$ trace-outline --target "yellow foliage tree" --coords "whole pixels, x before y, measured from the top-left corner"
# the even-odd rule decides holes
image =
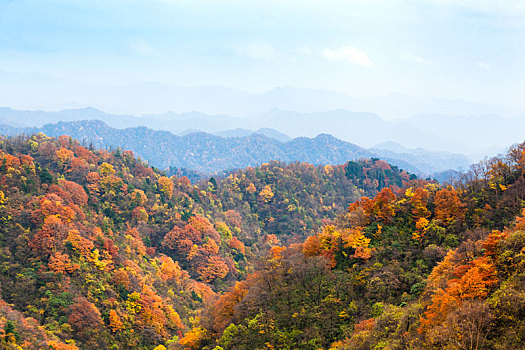
[[[260,191],[259,196],[265,203],[270,201],[274,196],[274,193],[273,193],[271,188],[270,185],[267,185]]]
[[[168,200],[172,196],[174,188],[174,183],[168,178],[163,176],[158,179],[158,183],[159,189],[164,195]]]
[[[103,176],[107,176],[115,174],[116,170],[115,172],[113,165],[110,164],[106,162],[104,162],[99,166],[98,170],[99,174]]]

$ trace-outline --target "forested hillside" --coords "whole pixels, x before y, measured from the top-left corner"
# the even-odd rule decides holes
[[[372,198],[364,197],[349,206],[348,210],[301,243],[284,246],[275,244],[264,261],[250,274],[203,312],[199,322],[184,338],[193,348],[226,349],[525,349],[525,212],[521,213],[525,196],[525,143],[510,150],[506,157],[485,162],[477,165],[457,188],[445,187],[423,181],[413,181],[402,188],[385,188]]]
[[[28,139],[2,140],[0,156],[2,267],[1,283],[3,300],[22,314],[11,312],[6,305],[2,316],[6,319],[3,342],[8,346],[39,349],[46,348],[66,349],[123,348],[151,349],[160,344],[167,344],[183,332],[194,312],[204,300],[210,300],[220,285],[245,273],[245,247],[231,235],[231,230],[239,229],[218,219],[227,220],[225,213],[214,212],[207,215],[215,219],[210,222],[203,207],[214,208],[210,194],[193,187],[185,178],[174,181],[160,175],[136,160],[130,152],[91,152],[66,136],[56,140],[40,135]]]
[[[522,348],[525,317],[523,219],[520,215],[525,197],[525,144],[514,147],[507,156],[480,163],[455,188],[421,180],[379,159],[354,160],[342,165],[315,166],[305,163],[272,162],[193,184],[185,177],[168,177],[135,158],[131,151],[88,150],[70,137],[51,138],[42,134],[0,140],[0,218],[1,260],[0,341],[5,348],[42,349],[272,349],[455,349]]]
[[[287,164],[274,162],[193,185],[187,178],[167,177],[138,160],[128,151],[89,150],[65,135],[55,139],[40,134],[29,137],[0,138],[0,229],[2,274],[0,278],[1,290],[0,327],[3,331],[2,344],[8,347],[69,349],[120,348],[152,349],[159,345],[173,348],[180,346],[178,339],[196,322],[199,310],[239,280],[244,280],[261,256],[266,255],[273,245],[291,241],[301,241],[363,194],[374,194],[388,184],[402,185],[411,175],[376,159],[353,162],[339,166],[314,166],[304,163]]]
[[[320,228],[323,220],[334,219],[338,213],[344,212],[349,204],[363,195],[373,195],[387,186],[398,188],[415,176],[390,165],[384,161],[377,158],[357,161],[350,161],[344,165],[316,167],[307,163],[295,163],[287,164],[279,162],[266,163],[259,167],[245,169],[231,174],[227,178],[216,180],[212,178],[209,189],[220,198],[224,209],[238,211],[247,223],[256,223],[256,227],[250,227],[250,232],[256,232],[260,228],[267,234],[274,234],[286,240],[294,234],[296,239],[303,240],[304,236]]]
[[[0,350],[525,350],[525,26],[525,0],[376,0],[292,1],[120,0],[116,1],[0,0]]]

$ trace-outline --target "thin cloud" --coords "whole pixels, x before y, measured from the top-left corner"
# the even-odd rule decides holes
[[[448,6],[472,9],[472,10],[490,13],[500,13],[510,15],[521,15],[525,14],[525,2],[518,0],[424,0],[428,3],[435,4],[439,6]]]
[[[144,57],[158,55],[158,51],[154,48],[146,41],[142,39],[137,39],[130,44],[130,48],[132,52],[139,56],[146,56]]]
[[[408,52],[404,52],[400,54],[401,58],[407,61],[408,61],[423,65],[428,65],[432,64],[432,62],[426,59]]]
[[[277,50],[272,46],[266,43],[254,43],[256,44],[251,44],[236,50],[239,55],[249,58],[253,60],[273,60],[282,55],[282,53]]]
[[[308,56],[312,55],[314,52],[310,47],[306,47],[306,46],[298,49],[297,51],[299,55]]]
[[[475,64],[478,68],[486,71],[490,71],[491,68],[489,64],[482,62],[476,62]]]
[[[366,67],[374,67],[375,65],[364,51],[359,50],[353,47],[342,47],[338,49],[324,49],[322,54],[325,59],[331,62],[347,62],[359,65]]]

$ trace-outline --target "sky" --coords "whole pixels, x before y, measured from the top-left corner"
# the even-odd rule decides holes
[[[31,99],[32,95],[23,96],[23,91],[36,79],[43,85],[56,86],[56,81],[92,86],[116,86],[146,82],[157,82],[180,86],[224,86],[254,93],[282,86],[331,90],[359,98],[371,98],[396,93],[460,99],[509,107],[525,110],[525,2],[510,0],[245,0],[238,1],[176,0],[0,0],[0,103],[7,104],[1,94],[13,89],[23,98]]]

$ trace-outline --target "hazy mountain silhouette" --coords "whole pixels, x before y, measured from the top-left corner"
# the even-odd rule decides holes
[[[118,148],[129,149],[158,168],[178,167],[203,172],[215,172],[256,165],[273,160],[279,160],[287,162],[303,161],[315,164],[342,164],[350,160],[374,157],[381,158],[414,174],[428,174],[445,170],[466,167],[471,163],[464,155],[439,153],[420,150],[415,154],[407,153],[396,153],[391,151],[378,149],[366,149],[327,134],[321,134],[313,138],[301,137],[285,142],[267,136],[260,133],[253,133],[247,136],[237,137],[222,137],[202,132],[196,132],[180,136],[167,131],[155,130],[143,126],[123,129],[112,128],[101,120],[61,122],[37,128],[17,128],[10,126],[0,126],[0,133],[11,135],[23,133],[28,134],[42,132],[50,136],[67,135],[98,148]]]

